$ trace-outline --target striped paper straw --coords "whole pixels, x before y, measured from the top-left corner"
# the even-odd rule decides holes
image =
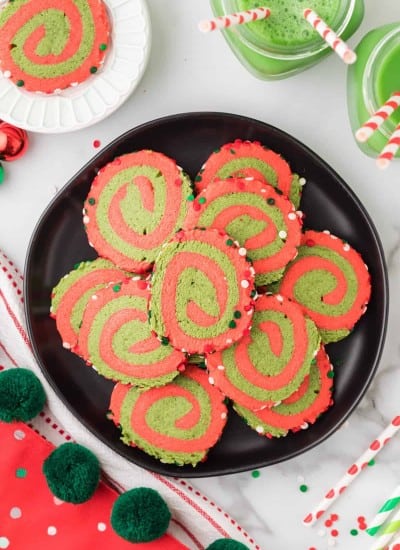
[[[381,507],[374,518],[370,523],[366,531],[371,536],[375,535],[395,509],[400,502],[400,484]]]
[[[303,15],[306,20],[320,35],[325,41],[346,64],[351,64],[355,62],[357,58],[355,53],[318,15],[315,11],[308,8],[304,10]]]
[[[271,12],[268,7],[258,7],[256,8],[231,14],[214,18],[214,19],[200,21],[198,25],[199,30],[203,32],[209,32],[218,29],[229,27],[235,25],[246,23],[266,18],[270,16]]]
[[[400,550],[400,535],[399,535],[388,545],[387,546],[385,550]]]
[[[394,131],[386,145],[378,157],[376,161],[377,166],[382,169],[387,168],[399,149],[400,147],[400,123]]]
[[[383,123],[400,105],[400,92],[396,92],[390,97],[386,103],[382,106],[371,116],[369,120],[365,123],[356,131],[355,135],[356,139],[360,142],[366,142],[372,135]]]
[[[400,530],[400,509],[393,517],[382,529],[375,543],[371,546],[371,550],[380,550],[386,548],[387,546],[393,538],[396,533]]]
[[[400,428],[400,416],[396,416],[374,441],[372,441],[367,450],[350,466],[345,474],[336,485],[327,492],[322,500],[303,520],[303,525],[310,526],[314,524],[346,489],[359,474],[378,453],[383,447],[397,432]]]

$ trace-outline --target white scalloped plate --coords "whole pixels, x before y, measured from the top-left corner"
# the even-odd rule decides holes
[[[150,52],[151,36],[150,21],[145,0],[104,0],[108,10],[112,28],[111,43],[101,70],[79,85],[62,90],[59,94],[46,95],[41,93],[28,92],[18,87],[0,74],[0,119],[30,131],[45,133],[60,133],[72,131],[90,126],[109,116],[125,101],[137,86],[145,70]]]

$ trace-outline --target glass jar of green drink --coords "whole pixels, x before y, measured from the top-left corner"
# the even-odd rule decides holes
[[[268,18],[226,28],[221,31],[235,54],[247,69],[259,78],[269,80],[285,78],[301,71],[313,65],[332,51],[329,46],[304,18],[303,13],[306,8],[313,9],[344,41],[352,36],[361,23],[364,13],[364,0],[215,0],[210,0],[212,10],[217,17],[266,5],[272,11]]]
[[[366,34],[356,48],[357,56],[357,63],[348,70],[348,107],[351,124],[354,134],[373,115],[378,112],[381,108],[396,92],[400,92],[400,21],[377,28]],[[382,151],[396,128],[400,123],[400,108],[396,108],[391,115],[381,120],[382,124],[372,134],[366,142],[357,142],[361,149],[369,156],[374,156]],[[400,157],[399,150],[395,156]]]

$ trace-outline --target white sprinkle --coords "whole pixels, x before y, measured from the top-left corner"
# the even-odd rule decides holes
[[[95,301],[96,300],[98,299],[98,296],[95,294],[91,296],[91,299]]]
[[[364,263],[364,265],[367,271],[369,271],[369,269],[367,265],[367,264]]]
[[[57,95],[61,93],[62,91],[63,90],[59,88],[55,88],[57,89],[54,89],[53,93]]]
[[[235,239],[234,243],[238,248],[240,245],[240,243],[236,240]]]
[[[351,423],[347,420],[348,421],[345,421],[342,427],[343,428],[348,428],[350,424]],[[331,370],[333,370],[332,368]]]
[[[93,248],[94,248],[94,246],[92,242],[90,241],[88,241],[89,246]]]
[[[24,439],[26,434],[25,433],[23,430],[15,430],[13,435],[16,440],[20,441]]]
[[[55,496],[53,496],[53,501],[55,505],[59,506],[63,504],[65,502],[63,501],[57,497]]]
[[[213,377],[209,377],[209,378],[208,380],[211,385],[214,385],[215,383],[215,381]]]
[[[323,233],[329,235],[330,235],[330,231],[328,230],[323,230]]]
[[[261,426],[257,426],[256,428],[256,432],[260,434],[263,434],[264,432],[264,428]]]
[[[277,294],[276,297],[277,300],[282,303],[284,300],[283,296],[279,294]]]
[[[10,78],[11,76],[11,72],[8,70],[7,70],[3,72],[3,77],[6,78]]]
[[[82,214],[85,215],[86,214],[86,210],[84,207],[82,210]]]
[[[264,188],[262,188],[261,191],[261,193],[265,193],[268,191]]]
[[[222,371],[226,369],[225,368],[223,365],[219,365],[218,364],[217,369]]]
[[[250,284],[248,280],[242,280],[241,283],[240,282],[242,288],[247,288],[251,285]]]
[[[252,315],[254,311],[254,310],[252,307],[251,309],[247,311],[248,316],[249,315]]]
[[[305,480],[306,479],[302,476],[301,475],[297,476],[297,481],[299,484],[303,484]]]
[[[275,402],[273,406],[275,407],[279,406],[282,402],[280,399],[279,401]]]
[[[90,219],[86,214],[83,218],[83,222],[85,225],[89,223]]]
[[[53,313],[53,308],[51,305],[49,312],[50,310],[50,313]]]
[[[324,529],[320,529],[318,532],[318,536],[323,537],[326,535],[326,531]]]
[[[254,177],[252,177],[249,176],[244,178],[246,181],[254,181]]]
[[[288,215],[288,219],[293,220],[295,220],[297,216],[296,215],[294,212],[290,212]]]
[[[350,247],[347,243],[343,245],[343,250],[347,252],[348,251],[350,250]]]
[[[131,280],[133,281],[137,281],[141,279],[142,278],[138,275],[134,275],[136,276],[133,276]]]
[[[70,84],[71,87],[75,87],[78,86],[79,83],[78,82],[74,82]]]
[[[221,419],[226,419],[227,418],[227,414],[224,412],[222,413],[221,414]]]
[[[185,348],[181,348],[181,352],[184,353],[188,352],[187,351]]]
[[[226,341],[226,343],[229,345],[233,343],[231,342],[233,342],[231,338],[228,338]]]
[[[304,214],[303,213],[301,210],[297,210],[299,211],[296,211],[296,215],[300,218],[302,218]]]
[[[279,237],[282,239],[286,239],[287,237],[287,232],[283,230],[279,231]]]
[[[240,249],[239,247],[238,254],[241,256],[246,256],[247,252],[246,248],[242,247]]]
[[[329,538],[327,542],[328,546],[333,547],[336,545],[336,540],[333,538]]]
[[[298,178],[300,179],[298,180],[300,185],[303,186],[306,184],[306,179],[304,177],[300,177],[302,178]]]
[[[63,344],[62,344],[65,349],[71,349],[71,345],[67,342],[63,342]]]
[[[335,240],[339,239],[338,238],[337,236],[331,234],[331,238]]]
[[[49,526],[47,530],[48,535],[52,536],[56,535],[57,531],[57,528],[54,526]]]
[[[97,526],[98,531],[103,532],[105,531],[107,527],[105,523],[103,522],[99,522]]]
[[[307,422],[305,422],[300,426],[302,430],[308,429],[309,425]]]
[[[318,355],[319,349],[316,349],[313,354],[314,358],[315,357]]]

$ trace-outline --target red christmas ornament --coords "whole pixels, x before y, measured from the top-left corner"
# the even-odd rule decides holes
[[[8,123],[0,120],[0,158],[6,161],[13,161],[18,159],[25,153],[28,146],[28,139],[27,132]]]

